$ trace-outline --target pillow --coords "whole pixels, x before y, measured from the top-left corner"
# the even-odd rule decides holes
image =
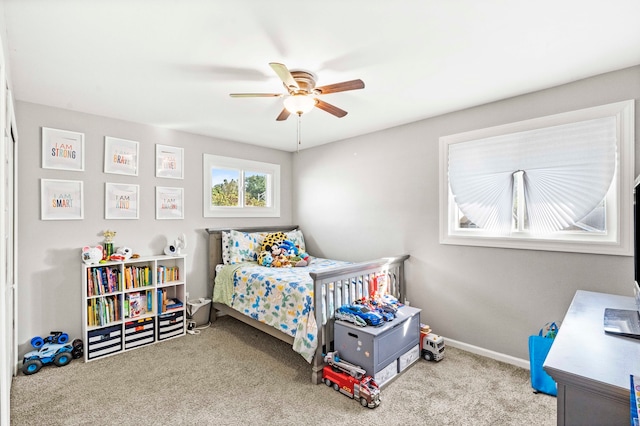
[[[260,243],[258,239],[260,233],[249,233],[232,230],[229,233],[229,262],[231,264],[257,260],[258,251],[260,247]]]
[[[221,232],[222,238],[222,260],[224,265],[230,264],[230,232],[228,231],[223,231]]]
[[[290,231],[286,233],[286,240],[287,240],[291,241],[294,245],[299,247],[300,250],[306,252],[306,249],[303,234],[301,230],[297,229],[296,230]]]

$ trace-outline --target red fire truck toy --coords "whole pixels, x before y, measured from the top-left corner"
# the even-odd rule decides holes
[[[359,400],[362,406],[370,408],[376,408],[380,403],[380,392],[377,384],[372,377],[365,375],[365,370],[357,366],[342,360],[339,357],[338,352],[330,352],[325,356],[324,361],[329,364],[323,368],[323,380],[327,386],[333,386],[334,389],[348,396],[353,399]]]

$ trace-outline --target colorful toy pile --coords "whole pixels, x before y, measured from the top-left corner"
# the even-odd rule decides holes
[[[286,239],[286,234],[280,232],[267,235],[261,247],[260,253],[257,260],[260,265],[268,267],[300,267],[307,266],[310,260],[309,255],[303,251],[291,241]]]
[[[335,318],[353,323],[359,326],[380,326],[386,322],[391,321],[395,319],[399,303],[396,299],[391,296],[387,295],[383,298],[375,295],[368,298],[362,298],[357,300],[352,304],[347,304],[340,307],[336,310]]]

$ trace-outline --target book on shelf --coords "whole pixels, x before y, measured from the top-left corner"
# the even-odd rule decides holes
[[[178,309],[183,307],[183,302],[176,298],[167,298],[167,303],[165,307],[166,310]]]
[[[179,309],[183,307],[183,302],[177,298],[173,297],[167,297],[167,289],[157,289],[158,309],[158,314],[164,313],[168,311],[173,310]]]
[[[88,298],[93,296],[94,288],[93,278],[92,274],[92,270],[88,267],[86,271],[87,273],[87,294]]]
[[[87,300],[87,326],[102,326],[120,320],[121,318],[119,307],[119,297],[115,295],[103,297],[95,298]]]
[[[90,296],[106,294],[116,292],[120,290],[120,270],[116,267],[93,267],[87,269],[87,295]]]
[[[140,316],[145,313],[146,302],[143,304],[142,296],[140,292],[134,292],[126,295],[127,300],[129,305],[129,318],[135,318]]]
[[[159,265],[157,268],[157,283],[164,283],[172,281],[179,281],[179,266],[169,266]]]
[[[128,289],[149,286],[151,285],[150,276],[150,270],[149,266],[132,266],[134,265],[125,267],[125,274],[124,278],[125,284],[125,288]]]
[[[146,300],[147,312],[152,312],[153,310],[153,294],[151,290],[147,290],[146,293]]]

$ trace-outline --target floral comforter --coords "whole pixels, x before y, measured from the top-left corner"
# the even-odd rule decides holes
[[[216,274],[213,301],[224,303],[242,313],[294,337],[293,349],[304,357],[308,362],[312,361],[317,345],[317,328],[313,306],[314,294],[313,283],[308,273],[348,264],[348,262],[318,258],[314,258],[309,266],[293,268],[274,268],[259,266],[254,262],[226,265]]]

